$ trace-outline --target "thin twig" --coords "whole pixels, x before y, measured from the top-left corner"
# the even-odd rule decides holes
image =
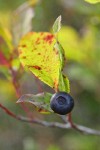
[[[44,121],[37,119],[32,119],[21,116],[20,117],[19,121],[20,120],[26,122],[38,124],[46,127],[56,127],[66,129],[64,128],[68,129],[71,128],[70,124],[64,124],[56,122],[50,122]]]
[[[96,135],[100,135],[100,131],[89,128],[81,125],[74,124],[75,126],[74,130],[75,128],[76,130],[85,134]]]
[[[96,135],[100,135],[100,131],[99,131],[85,127],[80,125],[74,124],[74,126],[73,126],[69,123],[64,123],[66,124],[55,122],[50,122],[44,121],[37,119],[33,118],[35,119],[27,118],[22,116],[18,116],[14,114],[14,113],[9,110],[4,106],[1,104],[0,103],[0,107],[10,116],[18,120],[29,123],[33,123],[41,125],[47,127],[56,127],[64,129],[71,129],[71,128],[83,133],[87,134]]]

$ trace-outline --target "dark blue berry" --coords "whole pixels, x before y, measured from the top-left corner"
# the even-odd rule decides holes
[[[73,99],[68,93],[64,92],[58,92],[54,94],[53,95],[51,98],[50,105],[52,110],[56,113],[62,115],[69,114],[67,113],[71,112],[72,108],[73,110],[74,104],[74,100]]]

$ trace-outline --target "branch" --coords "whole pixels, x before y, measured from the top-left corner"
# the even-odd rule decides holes
[[[89,128],[79,125],[78,125],[74,123],[73,123],[71,115],[71,113],[69,113],[66,118],[66,119],[70,124],[72,128],[76,130],[85,134],[99,135],[100,135],[100,131],[99,131]]]
[[[14,118],[19,120],[19,117],[9,110],[4,106],[1,104],[0,103],[0,108],[2,108],[5,112],[5,113]]]
[[[47,127],[56,127],[64,129],[74,129],[80,132],[87,134],[96,135],[100,135],[100,131],[94,130],[80,125],[74,124],[72,126],[70,122],[66,123],[51,122],[44,121],[37,119],[33,118],[35,119],[27,118],[22,116],[18,116],[14,114],[14,113],[9,110],[4,106],[1,104],[0,105],[0,106],[6,113],[7,114],[12,117],[18,120],[29,123],[33,123],[41,125]]]
[[[68,125],[60,123],[56,122],[50,122],[42,121],[38,119],[33,118],[35,119],[27,118],[22,116],[18,116],[14,114],[14,113],[9,110],[4,106],[1,104],[0,105],[0,106],[6,113],[7,114],[12,117],[16,119],[24,122],[33,123],[39,124],[43,126],[49,127],[53,127],[66,128],[70,128],[70,126],[71,125],[67,124]]]
[[[75,128],[76,130],[81,132],[85,134],[98,135],[100,135],[100,131],[99,131],[86,127],[80,125],[74,124],[75,126],[74,130]]]

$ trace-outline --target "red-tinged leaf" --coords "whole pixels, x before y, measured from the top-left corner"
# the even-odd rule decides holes
[[[19,52],[21,63],[22,63],[24,67],[26,67],[36,76],[42,81],[47,84],[51,87],[54,88],[55,91],[62,90],[69,92],[69,82],[62,82],[64,83],[68,83],[63,87],[61,80],[60,79],[60,74],[62,74],[62,72],[64,65],[65,62],[64,51],[60,43],[58,42],[53,34],[46,32],[41,32],[35,33],[37,32],[32,32],[30,33],[29,33],[23,37],[19,45]],[[66,80],[66,81],[68,80],[66,76]],[[63,78],[63,76],[61,77]],[[64,80],[65,81],[65,79],[62,80]],[[64,88],[65,87],[67,88]]]
[[[33,33],[28,33],[27,35],[23,37],[19,45],[19,49],[20,59],[24,67],[26,67],[42,81],[52,87],[56,90],[58,89],[59,79],[59,70],[61,67],[61,62],[59,56],[59,51],[54,46],[56,42],[55,36],[53,34],[46,32],[41,32],[37,33],[35,32],[31,32]]]

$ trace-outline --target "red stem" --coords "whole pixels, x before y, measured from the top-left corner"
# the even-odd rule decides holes
[[[18,119],[18,116],[14,114],[14,113],[9,110],[4,106],[1,104],[0,105],[0,106],[6,113],[14,118]]]
[[[76,127],[72,120],[71,112],[70,114],[69,112],[68,117],[67,119],[71,126],[71,127],[76,129]]]
[[[17,98],[19,98],[21,96],[20,85],[17,78],[16,77],[16,71],[14,71],[10,66],[10,70],[12,75],[12,83],[14,87],[16,94]],[[24,104],[22,102],[21,106],[24,111],[28,114],[28,117],[33,118],[33,113],[30,112],[28,107]]]

